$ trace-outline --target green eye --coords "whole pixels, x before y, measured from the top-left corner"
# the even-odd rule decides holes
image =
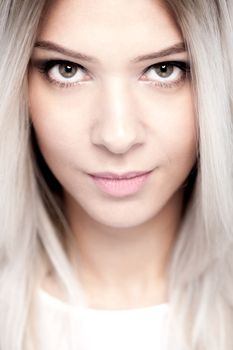
[[[166,64],[166,65],[164,64],[162,65],[161,65],[157,67],[155,67],[155,70],[157,74],[161,77],[165,78],[170,76],[173,72],[174,70],[174,66]]]
[[[63,64],[59,64],[59,73],[65,78],[69,78],[73,77],[76,73],[78,69],[77,65],[73,65],[66,63],[61,63]]]
[[[159,87],[170,88],[179,86],[182,82],[186,81],[189,77],[190,70],[190,66],[188,62],[182,61],[162,61],[164,62],[157,63],[150,66],[143,72],[143,80],[148,82],[153,85]]]

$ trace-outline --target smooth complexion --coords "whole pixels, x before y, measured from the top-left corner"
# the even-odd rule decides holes
[[[53,2],[41,25],[31,59],[29,73],[30,114],[40,149],[49,167],[64,188],[66,213],[78,246],[70,248],[70,259],[75,265],[77,250],[80,256],[79,272],[90,306],[101,308],[126,308],[147,306],[167,302],[167,288],[166,273],[168,261],[179,227],[183,202],[183,192],[182,185],[193,167],[196,157],[196,137],[195,114],[190,77],[180,66],[160,64],[169,61],[190,63],[188,55],[182,47],[183,38],[173,18],[160,1],[156,0],[105,0],[98,2],[91,0],[58,0]],[[102,191],[89,174],[104,172],[123,174],[128,171],[153,171],[140,188],[135,193],[118,197]],[[52,60],[63,61],[47,64],[43,62]],[[174,49],[154,55],[170,47]],[[64,49],[71,50],[67,54]]]

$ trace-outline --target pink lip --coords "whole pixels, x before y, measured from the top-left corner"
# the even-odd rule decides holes
[[[152,171],[147,171],[145,172],[130,172],[122,174],[117,174],[110,172],[106,172],[90,174],[92,176],[100,178],[113,179],[127,179],[132,178],[134,177],[143,175],[148,173]]]
[[[118,175],[110,173],[98,173],[98,176],[94,175],[90,175],[94,181],[97,186],[104,192],[116,197],[121,197],[132,194],[136,193],[140,190],[152,171],[147,172],[132,172],[122,175]]]

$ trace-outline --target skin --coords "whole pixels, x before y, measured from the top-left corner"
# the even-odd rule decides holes
[[[29,89],[30,113],[40,149],[48,165],[64,189],[66,214],[77,245],[69,248],[69,257],[79,275],[90,306],[98,308],[133,308],[159,304],[168,301],[166,275],[168,264],[182,218],[183,192],[182,186],[192,168],[196,158],[196,137],[195,114],[190,77],[171,87],[160,87],[159,82],[175,81],[183,72],[175,66],[173,73],[164,79],[153,69],[143,72],[151,65],[170,60],[188,60],[188,52],[174,53],[165,57],[146,60],[136,63],[131,62],[135,57],[158,51],[183,41],[182,35],[171,15],[160,1],[154,0],[103,0],[99,2],[92,0],[57,0],[50,8],[38,32],[37,41],[46,40],[99,59],[96,64],[37,47],[33,50],[28,77]],[[135,194],[117,198],[102,192],[86,173],[109,171],[117,173],[150,170],[154,169],[142,188]],[[43,58],[67,60],[81,65],[87,70],[73,76],[80,84],[65,88],[50,83],[36,67],[36,60]],[[57,66],[50,70],[50,77],[62,81],[69,78],[62,76]],[[77,254],[80,260],[77,268]]]

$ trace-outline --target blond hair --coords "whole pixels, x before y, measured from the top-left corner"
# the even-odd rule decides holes
[[[231,255],[233,223],[233,145],[232,121],[233,105],[232,99],[233,83],[233,30],[232,26],[233,6],[231,2],[226,0],[165,0],[164,4],[169,8],[182,32],[190,56],[191,64],[192,85],[194,90],[199,139],[199,153],[194,181],[189,181],[188,189],[190,193],[184,217],[170,261],[169,277],[170,328],[171,336],[170,350],[229,350],[233,348],[232,332],[233,316],[233,296],[231,290],[233,283],[233,253]],[[0,45],[2,54],[0,56],[0,177],[1,185],[0,208],[1,222],[0,247],[0,350],[15,350],[36,349],[33,336],[32,323],[36,316],[34,311],[35,293],[39,278],[48,264],[67,293],[67,300],[73,303],[82,297],[67,257],[64,242],[64,235],[72,236],[62,212],[62,203],[59,185],[44,166],[35,142],[29,116],[27,85],[27,69],[40,21],[45,14],[49,1],[41,0],[0,0]]]

